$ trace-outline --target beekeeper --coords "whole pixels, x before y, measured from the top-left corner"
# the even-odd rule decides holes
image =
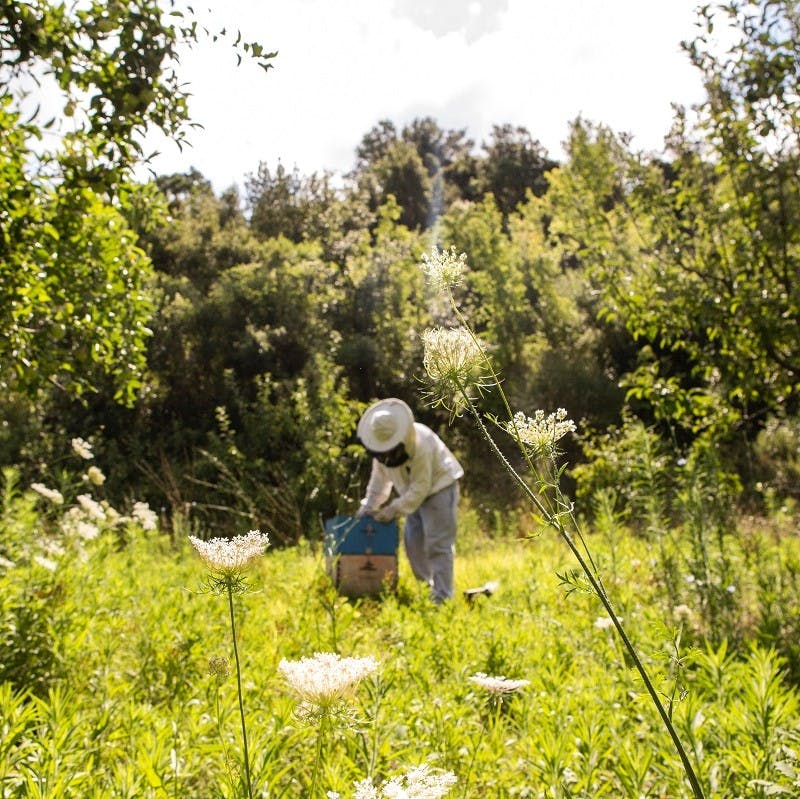
[[[411,408],[400,399],[388,398],[377,402],[370,406],[360,419],[357,429],[358,438],[372,457],[371,473],[366,492],[357,515],[369,515],[383,523],[405,515],[404,540],[407,557],[416,578],[428,584],[435,602],[440,603],[452,597],[459,480],[463,475],[462,467],[441,439],[428,426],[415,422]],[[393,487],[396,495],[390,500]]]

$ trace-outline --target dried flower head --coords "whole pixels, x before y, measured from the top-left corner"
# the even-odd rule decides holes
[[[567,417],[567,410],[560,408],[555,412],[545,417],[544,411],[540,410],[536,411],[533,418],[525,416],[521,411],[515,414],[512,421],[504,426],[508,433],[516,438],[536,456],[553,456],[558,454],[557,442],[567,434],[577,429],[575,423]]]
[[[432,394],[435,404],[441,404],[455,413],[460,413],[469,401],[473,400],[485,384],[487,361],[483,344],[465,327],[451,328],[437,327],[424,332],[422,336],[424,351],[423,364],[432,384]]]
[[[491,676],[479,671],[469,679],[474,683],[489,692],[495,694],[507,694],[516,692],[529,685],[529,681],[522,679],[517,680],[509,679],[503,676]]]
[[[79,437],[71,439],[71,445],[74,452],[80,457],[86,460],[90,460],[94,457],[91,446],[87,441]]]
[[[456,254],[455,245],[448,250],[440,250],[434,245],[430,253],[422,255],[422,269],[433,287],[438,291],[445,290],[459,284],[466,268],[466,253]]]
[[[56,505],[62,505],[64,502],[64,497],[58,490],[50,489],[41,483],[35,482],[31,484],[31,489],[33,490]]]
[[[243,591],[246,587],[243,577],[244,571],[256,560],[261,557],[269,544],[268,535],[257,530],[251,530],[247,534],[230,538],[215,538],[205,541],[189,535],[190,541],[211,573],[210,586],[213,590],[232,589]]]
[[[229,658],[222,656],[217,656],[209,658],[209,674],[221,682],[231,675],[231,664]]]
[[[281,660],[279,668],[290,687],[301,700],[323,708],[351,696],[360,681],[378,669],[378,662],[372,657],[342,657],[334,653],[316,653],[313,657],[295,661]]]
[[[355,791],[353,799],[438,799],[446,794],[457,781],[455,776],[452,772],[432,773],[426,764],[410,770],[407,774],[392,778],[381,786],[380,790],[375,786],[371,778],[355,782]],[[335,792],[328,792],[328,799],[341,799],[339,794]]]

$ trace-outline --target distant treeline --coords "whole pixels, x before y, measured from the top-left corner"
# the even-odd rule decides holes
[[[677,109],[666,156],[638,153],[605,126],[578,119],[571,124],[564,162],[556,163],[526,129],[499,124],[481,146],[425,117],[399,129],[385,120],[363,136],[343,185],[327,174],[304,175],[262,162],[246,181],[242,197],[234,188],[217,196],[201,173],[164,176],[145,186],[92,180],[82,164],[60,159],[62,181],[23,181],[26,133],[18,115],[5,105],[4,136],[18,148],[2,150],[0,190],[16,218],[7,217],[2,281],[4,385],[0,462],[17,465],[28,479],[52,479],[73,436],[92,439],[109,498],[134,496],[230,530],[257,526],[285,543],[320,532],[320,518],[353,508],[363,488],[367,465],[353,435],[363,404],[381,396],[400,396],[451,443],[466,465],[465,493],[489,516],[515,502],[472,425],[426,406],[420,335],[426,328],[455,321],[425,284],[418,263],[433,245],[466,253],[469,268],[458,298],[476,332],[486,341],[515,411],[566,409],[579,424],[583,439],[565,454],[587,513],[599,491],[610,491],[636,515],[646,476],[640,468],[645,450],[665,487],[679,478],[680,463],[697,458],[729,476],[750,502],[798,494],[798,345],[800,341],[800,131],[795,94],[800,63],[796,3],[727,4],[742,37],[726,54],[712,52],[701,35],[685,49],[704,78],[708,101],[690,112]],[[497,396],[487,395],[486,408],[501,414]],[[700,16],[711,27],[716,12],[706,9]]]

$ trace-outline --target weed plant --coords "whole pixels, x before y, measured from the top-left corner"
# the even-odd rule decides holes
[[[0,799],[101,799],[361,797],[535,797],[539,799],[591,799],[595,797],[748,798],[796,794],[798,786],[797,730],[800,726],[796,634],[800,612],[800,557],[794,520],[785,516],[740,524],[712,504],[726,495],[724,474],[698,454],[681,485],[679,526],[661,494],[643,498],[649,521],[648,535],[633,534],[612,490],[596,494],[594,532],[574,537],[590,574],[575,573],[574,550],[546,532],[574,515],[558,486],[555,434],[568,431],[564,414],[488,423],[523,445],[545,442],[544,462],[527,449],[536,478],[520,483],[537,513],[506,512],[490,537],[466,501],[462,509],[456,579],[461,587],[495,583],[491,596],[459,597],[442,607],[434,606],[401,559],[398,587],[377,599],[348,600],[338,594],[325,573],[323,553],[305,540],[291,549],[246,550],[244,559],[225,560],[237,541],[210,542],[214,531],[175,528],[167,537],[140,504],[125,516],[86,491],[102,485],[100,470],[56,489],[20,486],[12,470],[3,475],[0,557]],[[341,694],[313,692],[288,676],[308,660],[329,665],[319,685],[339,687],[349,665],[366,666]],[[686,763],[664,731],[664,714],[693,767],[694,783],[680,767]],[[475,338],[459,336],[451,353],[470,352]],[[475,394],[461,396],[480,424]],[[91,461],[88,444],[77,439],[76,455]],[[193,589],[205,578],[211,597]]]
[[[492,540],[476,527],[477,516],[465,505],[463,545],[457,560],[457,583],[464,587],[497,581],[495,594],[433,607],[402,561],[398,589],[380,599],[351,601],[335,594],[325,576],[322,553],[307,547],[270,551],[249,569],[253,591],[237,603],[237,629],[254,796],[294,798],[333,791],[351,797],[354,782],[370,778],[378,786],[421,765],[458,777],[448,795],[476,797],[686,797],[691,795],[640,679],[624,660],[619,640],[594,596],[584,593],[566,595],[555,575],[569,568],[569,553],[547,535],[521,540]],[[131,527],[123,547],[110,530],[88,544],[83,557],[61,556],[53,573],[30,561],[2,569],[2,596],[20,601],[35,585],[59,582],[59,603],[47,606],[52,653],[27,652],[29,667],[38,670],[37,658],[57,656],[58,668],[37,690],[5,679],[0,686],[0,796],[11,797],[243,797],[242,752],[236,680],[209,665],[213,659],[231,658],[231,632],[225,598],[190,591],[206,573],[186,541]],[[696,764],[707,797],[791,795],[796,785],[795,735],[800,721],[797,693],[774,650],[752,643],[739,651],[705,642],[698,631],[690,649],[679,635],[689,622],[665,624],[652,549],[641,537],[594,535],[591,545],[614,579],[621,616],[634,628],[657,687],[671,702],[672,717]],[[301,713],[279,667],[282,660],[298,660],[317,652],[336,652],[343,658],[374,658],[378,669],[355,689],[350,710],[326,731],[328,757],[315,777],[318,730]],[[747,538],[761,540],[761,560],[738,578],[757,598],[762,572],[795,555],[785,541],[750,530]],[[23,495],[3,511],[17,536],[33,542],[40,528]],[[528,683],[496,703],[473,678],[479,673]],[[3,619],[0,657],[5,661],[15,646],[7,614]],[[530,520],[509,518],[508,528],[530,528]]]

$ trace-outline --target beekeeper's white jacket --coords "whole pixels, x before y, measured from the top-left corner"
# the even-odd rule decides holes
[[[463,476],[463,468],[441,439],[428,427],[420,423],[415,423],[403,443],[410,458],[399,467],[387,467],[373,458],[371,474],[362,505],[371,510],[379,507],[388,499],[393,486],[398,496],[384,508],[395,516],[404,516],[416,510],[430,496],[447,487]]]

